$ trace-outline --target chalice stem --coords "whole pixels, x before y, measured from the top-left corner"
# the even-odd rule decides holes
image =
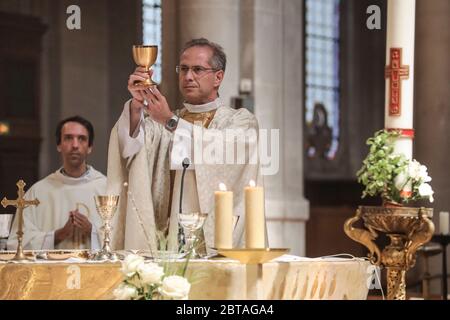
[[[192,257],[194,257],[196,256],[195,243],[196,237],[194,234],[194,232],[190,231],[186,237],[186,252],[192,251],[191,254]]]
[[[110,228],[109,224],[106,224],[105,227],[105,233],[104,237],[103,252],[108,253],[112,252],[111,251],[109,243],[110,243]]]

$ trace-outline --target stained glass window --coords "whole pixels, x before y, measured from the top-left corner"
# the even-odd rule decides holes
[[[161,0],[143,0],[143,40],[143,44],[150,45],[157,45],[159,50],[157,60],[154,66],[152,67],[154,72],[152,78],[155,82],[159,83],[161,82],[162,74],[161,60],[162,54],[162,39],[161,35],[162,27]]]
[[[334,159],[339,146],[340,129],[339,124],[339,85],[339,32],[340,0],[305,0],[305,106],[306,111],[305,115],[306,127],[312,143],[307,143],[307,153],[309,157],[321,156],[330,160]],[[313,135],[320,135],[318,138]]]

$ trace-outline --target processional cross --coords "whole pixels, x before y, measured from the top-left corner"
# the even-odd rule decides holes
[[[13,259],[9,261],[23,262],[27,262],[29,259],[25,255],[23,251],[22,245],[23,235],[23,209],[31,205],[36,205],[36,207],[40,203],[38,199],[30,200],[25,200],[24,197],[25,191],[24,193],[24,188],[26,184],[23,180],[19,180],[16,184],[18,188],[17,195],[18,193],[18,198],[15,200],[8,200],[5,196],[1,202],[2,206],[5,208],[8,206],[13,206],[17,208],[18,222],[18,229],[17,234],[18,240],[18,244],[16,253]]]

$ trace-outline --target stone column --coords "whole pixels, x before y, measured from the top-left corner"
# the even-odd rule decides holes
[[[254,87],[252,93],[255,100],[255,113],[259,121],[261,129],[269,129],[279,129],[279,169],[276,175],[264,176],[270,247],[290,247],[292,254],[305,255],[305,224],[309,214],[309,205],[303,194],[303,147],[302,46],[302,2],[295,0],[278,1],[268,0],[225,1],[211,0],[183,1],[168,0],[163,3],[163,35],[166,49],[168,40],[171,52],[164,48],[163,71],[163,78],[167,79],[163,89],[170,99],[174,100],[176,81],[171,72],[178,61],[178,53],[185,41],[195,37],[205,37],[222,45],[226,52],[228,59],[227,68],[221,92],[221,96],[226,103],[230,103],[230,98],[238,93],[239,79],[244,78],[251,79]],[[175,54],[173,44],[179,45]],[[269,153],[273,161],[276,156]]]
[[[418,161],[427,166],[432,179],[431,184],[435,192],[435,203],[425,205],[434,207],[434,222],[437,230],[439,230],[439,211],[450,211],[450,181],[448,174],[450,163],[450,144],[448,140],[448,129],[450,125],[450,93],[449,89],[450,77],[450,2],[446,0],[435,0],[433,1],[416,1],[416,50],[415,54],[416,66],[415,83],[414,126],[416,130],[416,137],[414,143],[414,156]],[[441,256],[441,255],[431,258],[430,274],[441,274]],[[433,293],[440,293],[440,282],[436,281],[432,286]]]
[[[190,1],[179,1],[178,13],[179,23],[179,48],[181,49],[184,43],[193,38],[204,37],[219,44],[223,47],[227,57],[227,64],[224,80],[219,91],[221,97],[224,102],[229,105],[231,97],[237,95],[239,82],[239,0],[192,0]]]
[[[241,47],[241,61],[242,77],[251,77],[254,84],[255,112],[260,124],[260,129],[279,129],[279,171],[274,175],[264,176],[266,195],[266,213],[268,220],[270,247],[290,247],[292,254],[305,255],[305,223],[309,216],[309,205],[303,194],[303,88],[302,81],[303,77],[302,52],[302,3],[295,0],[278,1],[266,0],[245,1],[242,5],[241,22],[241,33],[245,40]]]

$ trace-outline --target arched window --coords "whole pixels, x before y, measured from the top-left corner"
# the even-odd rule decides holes
[[[305,112],[307,157],[312,158],[318,157],[330,160],[334,159],[339,147],[340,130],[339,125],[340,115],[339,98],[340,94],[339,67],[339,34],[340,0],[305,0]]]
[[[161,4],[161,0],[143,0],[143,8],[142,12],[143,16],[143,44],[148,45],[158,45],[158,55],[157,60],[154,66],[152,67],[154,71],[152,78],[155,82],[160,83],[162,76],[162,66],[161,62],[162,52],[162,40],[161,33],[162,25]]]

